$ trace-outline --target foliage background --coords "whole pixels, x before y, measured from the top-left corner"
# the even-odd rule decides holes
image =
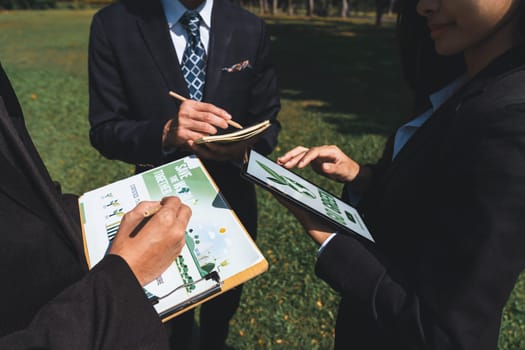
[[[283,127],[278,147],[273,157],[296,145],[336,144],[361,162],[372,162],[379,156],[387,136],[410,112],[409,96],[401,81],[391,16],[386,18],[386,25],[381,28],[374,26],[374,15],[349,19],[327,19],[300,17],[267,17],[272,36],[274,57],[279,75],[283,107],[280,117]],[[0,60],[10,77],[22,104],[29,130],[52,176],[61,182],[65,191],[81,193],[132,174],[131,165],[104,159],[90,146],[88,138],[87,43],[92,10],[0,12]],[[246,284],[240,309],[233,320],[228,343],[232,349],[332,349],[336,309],[339,297],[312,272],[317,248],[303,233],[296,221],[266,192],[259,191],[260,213],[258,244],[270,263],[270,271]],[[525,281],[521,277],[504,311],[499,349],[525,349]],[[301,174],[334,193],[339,193],[340,185],[323,180],[308,170]]]

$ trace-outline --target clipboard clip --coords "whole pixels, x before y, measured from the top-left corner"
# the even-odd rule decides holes
[[[217,271],[212,271],[203,277],[195,281],[189,282],[178,286],[162,296],[158,296],[148,292],[147,295],[152,304],[153,305],[157,304],[160,300],[165,298],[171,295],[180,289],[188,287],[196,284],[200,282],[208,280],[212,280],[216,282],[216,285],[210,288],[211,290],[215,290],[223,285],[220,277]]]

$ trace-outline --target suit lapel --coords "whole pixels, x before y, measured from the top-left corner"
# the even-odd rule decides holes
[[[381,183],[385,184],[397,173],[399,166],[410,160],[417,152],[424,152],[427,147],[432,147],[431,145],[435,144],[435,140],[443,135],[443,126],[448,124],[449,121],[456,116],[456,112],[461,105],[465,95],[474,93],[479,88],[479,84],[474,84],[468,83],[446,102],[420,127],[399,152],[392,162],[385,174]]]
[[[406,159],[430,139],[432,134],[435,133],[434,128],[453,117],[454,117],[464,102],[481,93],[491,85],[495,81],[517,70],[523,70],[523,63],[525,59],[525,46],[518,46],[511,49],[492,62],[459,90],[440,108],[431,117],[414,135],[400,152],[394,161],[393,165],[397,164]]]
[[[418,151],[424,148],[426,144],[434,139],[440,127],[445,121],[449,119],[452,114],[452,106],[458,99],[452,99],[434,113],[417,131],[408,141],[405,145],[399,152],[392,162],[391,169],[395,169],[399,164],[408,159]]]
[[[455,117],[457,112],[465,101],[483,92],[492,82],[517,69],[522,69],[521,65],[525,56],[525,48],[521,47],[516,47],[494,61],[464,86],[435,112],[427,121],[409,140],[406,144],[400,151],[390,166],[383,179],[384,184],[394,175],[395,175],[400,164],[410,160],[416,152],[424,151],[425,147],[433,140],[442,136],[443,131],[442,126],[449,122],[451,118]]]
[[[5,192],[10,197],[35,214],[40,217],[45,217],[45,213],[50,213],[58,222],[61,230],[58,230],[67,245],[73,249],[81,261],[85,265],[82,243],[79,230],[65,212],[56,193],[52,182],[47,173],[41,161],[34,158],[36,151],[31,153],[32,144],[26,144],[23,140],[30,137],[24,131],[19,129],[9,115],[1,96],[0,99],[0,128],[3,133],[6,147],[0,155],[0,161],[7,159],[4,152],[12,152],[11,159],[15,159],[19,167],[4,161],[5,166],[2,171],[5,181],[0,181],[0,190]],[[42,201],[35,201],[35,191],[42,197]],[[31,182],[35,187],[29,187],[24,179]]]
[[[234,21],[230,16],[228,9],[226,8],[227,4],[223,1],[219,0],[215,0],[213,5],[211,25],[210,40],[208,50],[208,57],[206,73],[206,82],[204,94],[204,99],[209,100],[211,96],[213,96],[219,84],[222,73],[221,69],[224,67],[224,63],[227,52],[225,48],[229,47],[232,34],[232,28],[231,21]]]
[[[175,49],[170,34],[170,30],[167,23],[161,3],[159,0],[144,1],[143,7],[140,11],[141,14],[137,21],[138,26],[147,47],[158,67],[165,81],[168,90],[173,90],[185,96],[189,95],[185,80],[182,74]]]
[[[360,211],[367,212],[368,208],[375,206],[378,199],[384,195],[385,190],[396,177],[400,173],[400,169],[410,167],[411,169],[422,165],[416,163],[412,160],[418,152],[425,152],[431,147],[436,144],[435,139],[441,136],[442,131],[442,126],[456,114],[452,112],[455,107],[454,101],[457,103],[459,99],[453,98],[435,112],[412,136],[387,167],[385,172],[381,174],[377,181],[359,203],[359,207]],[[394,141],[392,140],[388,150],[391,158]]]
[[[0,161],[4,165],[1,173],[0,190],[6,194],[15,201],[37,216],[44,217],[44,214],[48,212],[48,209],[42,206],[40,201],[35,201],[33,189],[29,186],[27,186],[26,177],[22,170],[16,164],[14,160],[15,154],[9,150],[11,142],[6,139],[3,130],[6,130],[6,110],[1,97],[0,98],[0,129],[2,130],[0,136]]]

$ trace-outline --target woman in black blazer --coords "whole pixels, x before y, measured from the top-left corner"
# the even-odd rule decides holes
[[[296,147],[277,160],[287,168],[311,166],[325,176],[345,183],[344,197],[356,203],[375,240],[375,244],[364,243],[349,235],[335,234],[329,226],[287,204],[314,240],[321,245],[315,272],[342,295],[336,328],[335,349],[496,349],[502,310],[525,263],[525,45],[525,8],[522,0],[408,0],[403,2],[398,23],[405,76],[413,88],[417,102],[413,119],[399,129],[388,142],[381,160],[375,165],[359,165],[335,146]]]

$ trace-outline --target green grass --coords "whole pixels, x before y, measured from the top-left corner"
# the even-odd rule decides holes
[[[268,18],[282,95],[283,108],[280,117],[283,127],[278,147],[272,158],[296,145],[336,144],[360,162],[371,162],[379,157],[387,135],[409,112],[408,94],[401,82],[392,25],[379,29],[374,27],[367,17],[354,20],[291,18]],[[66,191],[80,193],[132,174],[132,166],[104,159],[89,145],[87,114],[87,45],[89,25],[93,10],[75,11],[61,11],[0,13],[0,58],[14,85],[25,113],[28,128],[52,176],[61,182]],[[246,284],[241,306],[233,321],[228,343],[234,349],[330,349],[333,345],[333,329],[339,297],[313,273],[316,247],[302,231],[297,223],[268,193],[259,191],[260,223],[258,244],[270,263],[269,271]],[[525,279],[521,278],[504,311],[499,350],[525,350]],[[304,176],[335,193],[340,192],[340,185],[319,178],[310,171],[304,171]]]
[[[65,191],[80,193],[98,187],[116,179],[132,174],[132,167],[123,163],[106,160],[90,146],[88,136],[87,50],[90,20],[94,11],[34,11],[6,12],[0,14],[0,41],[2,48],[0,59],[14,86],[24,111],[28,128],[35,143],[53,177],[61,182]]]

